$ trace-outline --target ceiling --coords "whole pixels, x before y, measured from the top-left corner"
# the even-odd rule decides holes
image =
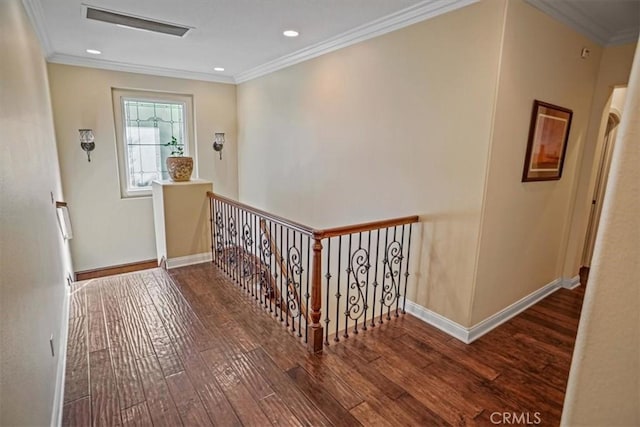
[[[233,83],[238,83],[355,43],[473,3],[478,0],[161,0],[23,0],[49,61],[68,64],[160,75]],[[640,22],[640,0],[526,0],[531,4],[604,45],[628,42],[637,39]],[[84,5],[191,27],[185,37],[138,31],[84,18]],[[282,31],[292,29],[301,32],[298,38],[283,37]],[[85,49],[98,49],[102,55],[89,55]],[[214,71],[214,67],[224,67],[224,72]]]
[[[539,9],[587,36],[594,41],[605,46],[632,42],[638,40],[640,24],[640,0],[525,0]]]

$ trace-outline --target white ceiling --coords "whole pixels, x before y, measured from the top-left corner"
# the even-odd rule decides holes
[[[612,45],[632,42],[638,39],[640,24],[640,0],[527,0],[529,3],[585,35],[601,45]]]
[[[23,0],[49,61],[119,70],[233,83],[244,81],[319,55],[473,3],[478,0],[174,0]],[[640,17],[640,0],[526,0],[531,4],[582,32],[600,44],[614,44],[636,40]],[[117,27],[111,24],[85,19],[82,3],[90,6],[192,27],[184,38]],[[288,28],[301,32],[299,38],[286,38],[281,33]],[[103,51],[99,57],[86,53],[86,48]],[[225,67],[225,72],[214,72],[213,67]]]

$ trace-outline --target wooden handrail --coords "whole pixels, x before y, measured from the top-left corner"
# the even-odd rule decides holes
[[[362,232],[402,225],[415,223],[419,222],[419,216],[415,215],[414,216],[410,216],[370,222],[338,227],[322,230],[318,230],[314,231],[314,238],[324,239],[343,235],[347,235]]]
[[[420,222],[418,215],[368,222],[319,230],[313,228],[264,211],[226,197],[211,192],[207,192],[207,196],[212,199],[217,199],[229,204],[243,209],[263,217],[277,223],[291,228],[311,236],[315,239],[323,239],[384,228]]]
[[[231,205],[253,213],[267,219],[300,232],[307,235],[313,235],[314,231],[313,229],[307,226],[267,212],[248,205],[223,196],[221,196],[212,192],[207,192],[207,196],[211,199],[216,199]]]

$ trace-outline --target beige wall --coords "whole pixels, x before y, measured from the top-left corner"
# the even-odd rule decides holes
[[[57,222],[55,205],[51,201],[51,192],[55,200],[63,200],[61,188],[45,62],[37,40],[19,0],[0,1],[0,128],[2,132],[2,149],[0,173],[0,426],[49,425],[54,415],[52,411],[57,378],[62,372],[58,363],[65,344],[61,339],[66,282],[65,278],[71,269],[67,248],[63,241]],[[51,334],[54,338],[55,357],[50,356],[49,341]]]
[[[588,39],[520,0],[513,0],[508,2],[508,11],[491,156],[488,177],[471,324],[475,324],[562,276],[562,270],[575,190],[578,157],[585,142],[593,92],[602,49]],[[534,98],[571,109],[573,116],[562,176],[561,180],[522,183],[521,179],[528,137],[532,106]],[[584,60],[579,57],[583,46],[591,49],[591,56]]]
[[[484,178],[491,128],[505,1],[487,1],[396,31],[282,70],[238,86],[240,200],[255,206],[316,227],[334,226],[411,214],[423,215],[422,239],[417,239],[415,245],[422,245],[419,284],[409,291],[409,298],[459,323],[467,323],[479,229]]]
[[[626,86],[628,80],[636,44],[632,43],[627,45],[608,47],[604,49],[599,67],[598,78],[595,86],[589,124],[586,136],[586,141],[579,166],[579,174],[580,178],[575,197],[575,205],[572,215],[571,228],[563,274],[568,277],[576,274],[581,264],[581,258],[584,246],[592,197],[596,178],[598,163],[601,157],[609,108],[608,103],[614,87]]]
[[[602,216],[582,312],[569,380],[561,424],[569,426],[640,426],[640,334],[637,329],[640,324],[640,288],[637,283],[640,272],[640,215],[640,189],[638,184],[640,180],[640,146],[640,51],[636,51],[625,107],[614,151]]]
[[[188,256],[205,254],[210,255],[211,251],[209,200],[206,193],[213,190],[211,181],[193,180],[189,182],[154,181],[152,185],[153,193],[155,232],[157,247],[157,258],[159,262],[163,257],[171,264],[172,259]]]
[[[217,192],[237,198],[236,87],[231,85],[120,72],[54,64],[49,64],[49,74],[63,186],[69,203],[74,232],[71,248],[76,271],[152,259],[156,258],[152,205],[151,197],[123,199],[120,195],[111,87],[170,92],[193,95],[196,142],[196,160],[200,178],[213,181]],[[93,128],[96,139],[96,146],[91,163],[87,162],[86,155],[79,147],[78,132],[79,128]],[[222,162],[211,147],[214,131],[226,131],[226,142]]]

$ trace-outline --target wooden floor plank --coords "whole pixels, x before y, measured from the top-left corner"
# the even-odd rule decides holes
[[[85,397],[71,402],[64,405],[63,410],[62,427],[83,427],[91,425],[91,399],[90,395]]]
[[[125,328],[120,320],[106,324],[110,343],[109,350],[119,396],[120,408],[125,409],[131,406],[144,402],[145,398],[142,386],[136,364],[136,357],[130,347],[130,337]]]
[[[298,389],[326,415],[335,426],[358,426],[362,424],[352,415],[319,384],[313,380],[303,368],[299,367],[288,370],[287,373]]]
[[[281,398],[287,402],[292,411],[300,421],[307,425],[330,425],[331,423],[326,416],[297,389],[289,377],[277,367],[270,357],[266,354],[261,347],[248,353],[247,356],[255,368],[259,369],[262,373],[263,377],[267,379],[275,391]]]
[[[97,279],[74,286],[71,301],[63,425],[143,425],[166,426],[195,425],[306,425],[491,425],[490,414],[497,411],[523,412],[539,410],[545,426],[559,424],[584,290],[558,290],[527,311],[467,345],[407,314],[375,326],[331,344],[321,355],[310,355],[302,344],[257,297],[231,281],[211,263],[173,269],[170,273],[157,269]]]
[[[274,426],[303,426],[304,424],[299,420],[288,406],[277,394],[274,393],[262,399],[258,403],[269,420]]]
[[[123,425],[127,427],[152,427],[153,425],[147,406],[145,402],[138,404],[121,411],[121,416],[123,421]]]
[[[391,427],[397,425],[393,420],[388,420],[383,416],[374,410],[369,403],[363,401],[363,402],[350,410],[351,414],[363,425],[368,426]]]
[[[88,351],[92,352],[109,348],[108,347],[108,341],[106,328],[102,312],[90,312],[89,316],[88,335]]]
[[[161,368],[159,363],[155,357],[151,356],[137,360],[137,367],[140,374],[148,409],[154,426],[165,426],[169,427],[183,425],[168,388]]]
[[[186,373],[182,372],[166,378],[169,389],[177,408],[181,419],[184,425],[189,426],[211,426],[213,425],[196,391]]]
[[[69,319],[69,326],[67,348],[67,368],[65,372],[65,392],[64,399],[65,403],[73,401],[89,395],[89,362],[87,346],[86,327],[86,316],[78,316]]]
[[[185,370],[201,400],[211,420],[215,425],[230,426],[240,426],[241,422],[218,383],[214,375],[206,366],[203,360],[198,356],[184,361]]]
[[[118,391],[112,369],[109,351],[106,349],[90,353],[91,396],[92,416],[92,426],[118,426],[122,425],[120,409],[118,402]]]
[[[243,425],[257,426],[264,425],[270,425],[268,418],[262,409],[258,402],[263,396],[256,398],[242,380],[241,376],[232,366],[231,361],[220,361],[217,354],[209,350],[202,353],[204,359],[224,394],[234,409],[235,412]]]

